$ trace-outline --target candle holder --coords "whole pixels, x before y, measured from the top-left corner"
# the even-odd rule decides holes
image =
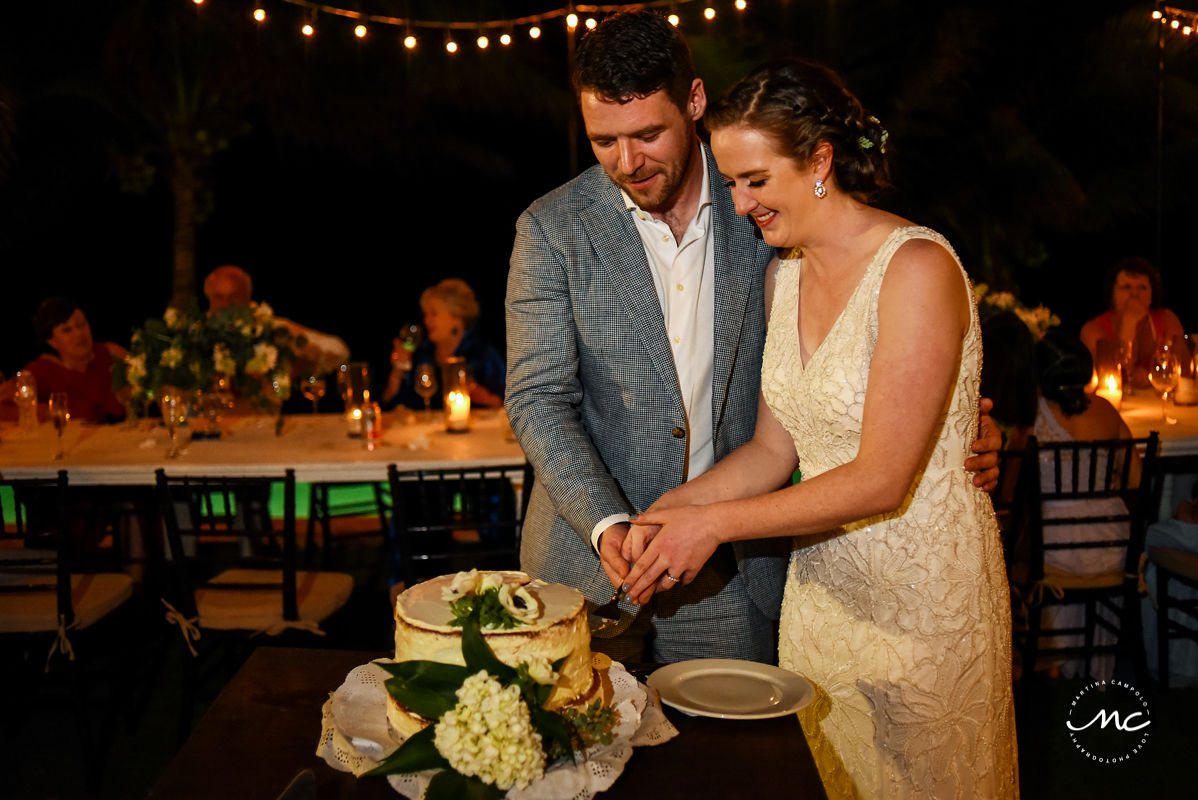
[[[370,402],[370,366],[364,362],[351,362],[341,365],[338,372],[338,382],[344,401],[347,436],[354,438],[361,437],[363,433],[363,425],[362,420],[364,407]]]
[[[459,433],[468,431],[470,427],[470,389],[472,382],[469,368],[464,358],[452,356],[443,366],[442,384],[444,393],[443,403],[446,432]]]
[[[1121,369],[1118,364],[1112,366],[1105,366],[1097,371],[1097,387],[1095,391],[1096,396],[1102,397],[1110,402],[1116,410],[1120,409],[1124,392]]]

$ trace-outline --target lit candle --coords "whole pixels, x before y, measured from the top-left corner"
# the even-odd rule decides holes
[[[1101,377],[1096,393],[1097,396],[1102,397],[1109,401],[1117,410],[1120,408],[1123,394],[1121,383],[1121,376],[1117,373],[1106,373]]]
[[[1193,405],[1198,404],[1198,381],[1193,377],[1187,377],[1183,375],[1179,380],[1174,399],[1177,404],[1184,405]]]
[[[445,395],[445,410],[446,430],[453,432],[463,432],[468,430],[470,411],[470,395],[464,391],[452,390]]]
[[[351,404],[346,410],[345,414],[348,436],[355,438],[360,437],[363,429],[362,418],[362,406],[355,404]]]

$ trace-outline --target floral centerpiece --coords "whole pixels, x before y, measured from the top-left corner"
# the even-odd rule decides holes
[[[1005,311],[1010,311],[1016,314],[1038,339],[1043,337],[1049,328],[1060,325],[1061,319],[1043,304],[1032,308],[1025,305],[1012,293],[1007,291],[993,292],[986,283],[978,283],[973,287],[974,299],[978,306],[979,316],[983,323],[992,316]]]
[[[291,366],[295,358],[295,350],[304,346],[303,336],[293,338],[289,329],[275,323],[272,309],[265,302],[247,306],[231,306],[204,316],[194,308],[184,311],[169,307],[161,319],[152,318],[133,333],[128,354],[113,369],[114,386],[118,392],[127,390],[132,401],[153,401],[166,385],[186,392],[207,391],[217,387],[246,399],[262,410],[274,409],[291,394]]]
[[[409,738],[367,775],[435,771],[426,791],[425,800],[456,798],[500,799],[511,787],[522,788],[542,776],[549,765],[571,759],[594,744],[610,744],[618,713],[597,700],[584,710],[549,711],[545,706],[564,658],[555,663],[522,663],[514,667],[499,661],[482,634],[483,629],[509,629],[535,620],[540,614],[536,598],[522,586],[512,586],[493,574],[482,576],[474,570],[460,574],[442,592],[456,618],[451,624],[462,627],[462,650],[465,666],[418,660],[379,665],[392,676],[385,683],[386,690],[405,708],[433,722]]]

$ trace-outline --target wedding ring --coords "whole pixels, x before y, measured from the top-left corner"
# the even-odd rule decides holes
[[[664,577],[674,583],[678,583],[680,580],[680,578],[675,577],[667,572]]]

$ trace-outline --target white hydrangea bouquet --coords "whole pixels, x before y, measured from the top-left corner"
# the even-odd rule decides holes
[[[366,775],[435,772],[425,791],[424,800],[496,800],[512,789],[522,789],[543,776],[550,765],[570,761],[592,746],[611,744],[620,713],[597,700],[583,711],[551,711],[544,708],[564,658],[554,663],[522,663],[514,668],[498,660],[481,633],[485,629],[506,629],[529,623],[540,615],[537,599],[523,587],[504,583],[501,575],[481,575],[473,570],[458,574],[443,594],[455,616],[452,624],[461,626],[464,666],[422,660],[377,664],[393,677],[385,681],[385,688],[403,707],[434,722],[411,737]]]
[[[272,308],[264,302],[247,307],[228,307],[205,316],[195,308],[184,311],[169,307],[162,318],[151,318],[133,332],[129,351],[123,362],[115,363],[113,372],[114,388],[119,392],[127,390],[133,401],[153,401],[164,385],[185,391],[206,391],[218,386],[248,400],[262,410],[271,410],[291,395],[290,372],[297,348],[302,349],[305,343],[301,337],[294,339],[288,328],[275,324]]]
[[[1019,317],[1037,338],[1041,338],[1052,327],[1060,325],[1061,319],[1047,307],[1042,304],[1033,308],[1024,305],[1011,291],[991,291],[987,283],[978,283],[973,287],[974,299],[977,304],[981,321],[985,322],[989,317],[1004,311],[1011,311]]]

